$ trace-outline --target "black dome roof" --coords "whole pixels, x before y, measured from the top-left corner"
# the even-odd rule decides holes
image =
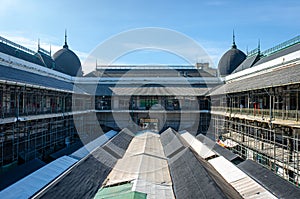
[[[235,42],[233,42],[232,48],[225,53],[221,58],[218,65],[219,75],[221,76],[225,76],[230,74],[246,59],[246,55],[240,50],[236,48]]]
[[[53,59],[55,62],[55,70],[67,74],[71,76],[82,76],[81,62],[76,54],[68,48],[67,42],[65,40],[65,46],[64,44],[63,48],[58,51],[53,55]]]

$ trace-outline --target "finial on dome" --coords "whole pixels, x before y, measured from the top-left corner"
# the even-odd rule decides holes
[[[65,43],[63,47],[64,48],[68,48],[67,41],[67,29],[65,29]]]
[[[258,41],[258,49],[257,47],[259,53],[260,51],[260,38]]]
[[[236,50],[237,47],[235,43],[235,37],[234,28],[233,31],[233,41],[232,48],[235,48]]]
[[[38,37],[38,52],[40,49],[40,39]]]

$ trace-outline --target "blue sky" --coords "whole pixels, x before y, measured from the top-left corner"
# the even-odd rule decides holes
[[[57,50],[63,45],[65,28],[68,32],[68,46],[77,53],[83,62],[86,56],[99,44],[116,34],[136,28],[151,27],[160,27],[177,31],[198,42],[207,52],[211,57],[216,65],[221,55],[232,45],[232,32],[234,28],[236,35],[236,41],[238,48],[244,51],[256,48],[259,38],[263,50],[285,41],[296,36],[300,33],[300,1],[275,1],[239,1],[205,0],[185,1],[153,0],[149,1],[139,0],[125,0],[121,1],[109,0],[63,1],[56,0],[48,1],[29,0],[25,1],[19,0],[0,0],[0,35],[32,49],[36,51],[38,38],[40,38],[42,47],[48,50],[51,43],[53,52]],[[131,53],[117,60],[116,63],[129,64],[145,64],[149,63],[166,64],[181,64],[185,61],[172,54],[151,50]],[[91,70],[83,68],[86,71]]]

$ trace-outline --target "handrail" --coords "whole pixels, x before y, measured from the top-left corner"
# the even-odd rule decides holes
[[[149,69],[199,69],[196,66],[192,65],[111,65],[107,64],[109,65],[98,65],[96,66],[96,70],[114,69]]]
[[[300,43],[300,35],[299,35],[295,37],[282,43],[277,45],[262,52],[263,55],[266,56],[267,56],[283,49],[298,43]]]
[[[17,48],[26,52],[34,55],[35,53],[34,51],[22,46],[11,41],[0,36],[0,40],[1,42],[9,45],[13,47]]]
[[[40,47],[39,47],[38,51],[43,53],[49,56],[51,56],[51,52],[48,51]]]
[[[259,53],[260,52],[259,48],[256,48],[252,50],[247,53],[247,57],[250,57]]]
[[[212,106],[211,109],[213,111],[220,111],[228,113],[238,113],[238,114],[255,116],[268,117],[268,119],[270,115],[270,111],[269,109],[265,109],[245,108],[227,107],[217,106]],[[299,121],[300,111],[300,110],[286,110],[272,109],[272,120],[276,119],[291,120]]]

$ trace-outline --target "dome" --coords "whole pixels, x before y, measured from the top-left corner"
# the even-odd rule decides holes
[[[225,76],[231,74],[246,58],[246,56],[241,50],[237,49],[237,48],[234,41],[233,42],[232,48],[225,53],[221,58],[218,65],[219,75],[221,76]]]
[[[77,72],[78,74],[78,76],[82,76],[81,62],[76,54],[68,48],[67,42],[65,40],[65,46],[64,44],[63,48],[58,51],[53,55],[53,59],[55,62],[55,70],[66,74],[72,76],[77,76]]]

